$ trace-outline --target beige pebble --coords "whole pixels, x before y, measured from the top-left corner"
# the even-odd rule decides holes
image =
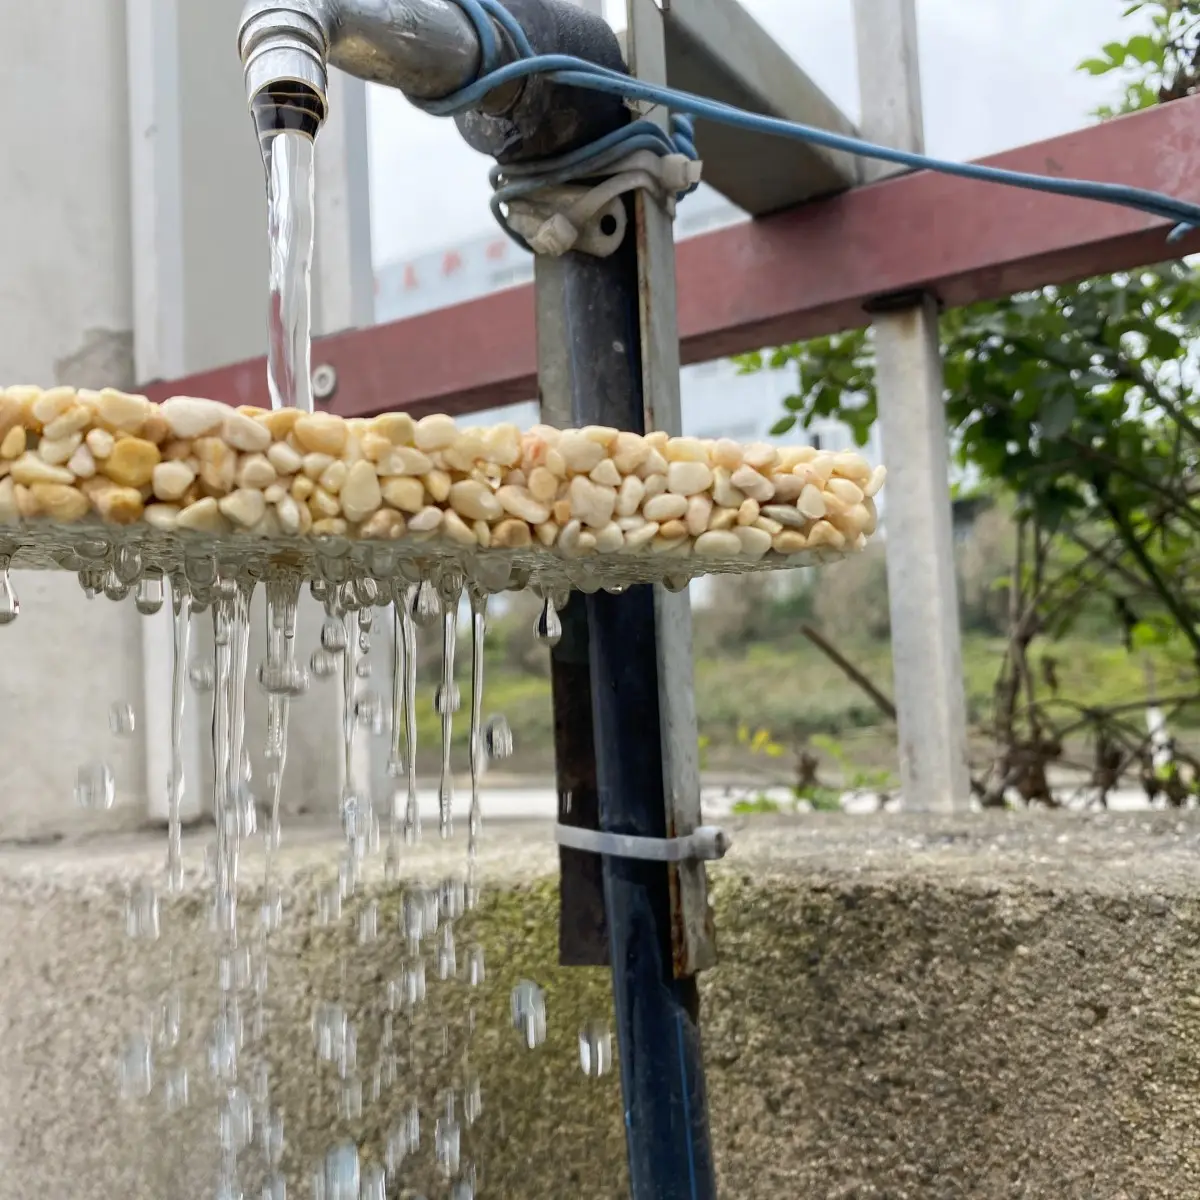
[[[613,447],[612,460],[620,473],[627,476],[638,470],[646,461],[652,449],[639,434],[623,431],[618,434]]]
[[[389,439],[379,434],[368,432],[361,440],[362,455],[369,461],[377,463],[392,450],[393,444]]]
[[[14,424],[0,442],[0,457],[8,459],[15,459],[25,452],[27,445],[27,433],[23,426]]]
[[[667,475],[667,487],[669,492],[688,497],[708,490],[713,482],[713,474],[711,468],[704,462],[689,460],[671,461]]]
[[[0,478],[0,525],[8,525],[15,524],[19,519],[20,515],[16,501],[14,481],[10,477]]]
[[[408,524],[410,531],[417,533],[426,533],[435,531],[441,526],[443,519],[443,510],[433,506],[428,506],[410,518]]]
[[[67,463],[76,450],[82,443],[83,439],[81,433],[75,433],[55,441],[49,440],[44,437],[39,441],[37,448],[37,454],[44,461],[53,465],[61,466]]]
[[[747,465],[743,465],[731,475],[731,484],[747,496],[756,500],[761,504],[767,503],[773,498],[774,492],[773,484],[755,469]]]
[[[417,449],[406,446],[393,446],[377,463],[377,471],[380,476],[406,476],[421,477],[434,470],[434,462],[430,456]]]
[[[133,487],[114,484],[99,489],[93,494],[92,501],[101,517],[107,522],[122,525],[129,525],[141,520],[144,515],[144,501],[140,490]]]
[[[452,508],[444,513],[439,532],[446,539],[460,545],[467,546],[477,546],[477,539],[475,533]],[[418,437],[420,437],[420,430],[418,426]]]
[[[97,468],[93,455],[86,444],[80,444],[66,464],[68,470],[78,479],[89,479],[95,476]]]
[[[714,508],[709,518],[708,527],[714,530],[732,530],[737,524],[738,511],[731,508]]]
[[[315,519],[332,518],[340,515],[341,511],[339,500],[318,485],[314,489],[308,501],[308,505]]]
[[[739,526],[733,531],[740,542],[743,554],[753,559],[762,559],[772,547],[772,538],[770,534],[753,526]]]
[[[469,479],[452,484],[449,494],[449,501],[452,508],[467,520],[497,521],[503,516],[505,509],[499,498],[485,485],[475,480]]]
[[[732,471],[723,465],[714,469],[712,490],[715,503],[723,507],[737,508],[746,499],[745,495],[732,484]]]
[[[312,494],[316,486],[312,480],[304,474],[293,478],[290,493],[299,502],[305,502]]]
[[[285,442],[277,442],[272,444],[266,452],[267,459],[279,475],[289,476],[295,474],[301,470],[303,465],[303,458],[299,453]]]
[[[650,475],[643,480],[638,477],[643,487],[643,505],[647,501],[665,493],[667,489],[667,479],[665,473]]]
[[[871,469],[869,465],[861,455],[851,452],[843,452],[832,456],[830,462],[832,471],[848,480],[860,484],[864,484],[870,479]]]
[[[731,473],[739,468],[743,461],[743,452],[740,444],[729,439],[720,439],[714,444],[711,455],[714,466],[722,468]]]
[[[554,502],[551,509],[551,515],[554,522],[561,526],[564,525],[571,520],[571,505],[569,499],[563,498]]]
[[[744,447],[742,456],[744,464],[748,465],[761,473],[766,474],[778,463],[779,455],[777,448],[769,444],[760,442],[750,444]]]
[[[761,513],[761,508],[757,501],[747,498],[741,504],[738,509],[737,522],[739,526],[753,525],[758,520]]]
[[[264,498],[269,505],[277,505],[281,499],[290,495],[285,484],[280,482],[276,482],[263,489]]]
[[[304,414],[297,420],[292,431],[300,447],[308,454],[324,454],[335,458],[340,455],[346,443],[347,431],[345,423],[331,414],[321,413]]]
[[[669,555],[681,557],[687,553],[690,546],[690,539],[685,536],[666,537],[661,535],[650,544],[650,552],[656,555]]]
[[[543,503],[539,503],[527,489],[516,486],[502,486],[495,494],[495,498],[506,512],[533,526],[540,524],[550,519],[550,509]]]
[[[798,465],[812,461],[819,453],[815,447],[810,445],[801,445],[781,448],[779,459],[779,469],[785,472],[792,472]]]
[[[707,465],[709,461],[709,450],[701,440],[689,437],[670,438],[666,443],[663,454],[668,463],[685,462],[695,462]]]
[[[425,506],[425,487],[420,479],[407,476],[400,476],[383,480],[381,487],[383,499],[394,508],[406,513],[415,514],[421,511]]]
[[[840,525],[844,532],[852,538],[864,533],[873,519],[865,504],[852,505],[843,516],[840,521]]]
[[[680,520],[670,520],[660,524],[659,535],[659,539],[674,540],[687,537],[687,532],[686,525]]]
[[[300,529],[300,507],[290,495],[285,495],[275,503],[276,514],[282,531],[289,535],[296,535]]]
[[[52,422],[77,403],[77,391],[69,387],[55,387],[42,392],[33,400],[30,409],[31,415],[38,425],[42,427]]]
[[[871,473],[863,489],[866,498],[874,498],[882,488],[886,480],[887,472],[886,467],[878,464]]]
[[[610,522],[607,526],[591,535],[594,539],[594,550],[601,554],[610,554],[618,552],[624,548],[624,533],[615,522]],[[588,548],[585,540],[583,546]]]
[[[486,427],[483,431],[484,454],[489,461],[501,467],[513,467],[521,460],[521,439],[520,430],[512,423],[502,423],[495,426]]]
[[[151,481],[154,486],[154,494],[161,500],[178,500],[191,486],[196,477],[196,472],[184,462],[160,462],[154,470]]]
[[[797,509],[805,516],[817,521],[825,516],[827,509],[825,497],[819,488],[815,484],[809,483],[803,486],[801,493],[796,502]]]
[[[441,450],[453,444],[458,435],[458,428],[453,418],[443,414],[432,414],[422,418],[416,423],[413,440],[416,447],[420,450],[426,452]],[[471,543],[475,539],[471,534]]]
[[[755,527],[766,531],[774,537],[785,528],[783,524],[769,517],[761,516],[754,523]]]
[[[349,531],[348,521],[340,517],[327,517],[314,521],[310,531],[316,536],[333,537],[344,537]]]
[[[85,440],[96,461],[104,461],[111,453],[115,445],[115,440],[112,434],[105,430],[94,428],[87,433]]]
[[[219,511],[236,525],[248,529],[258,524],[262,519],[266,511],[266,502],[261,492],[253,489],[240,488],[218,502]]]
[[[643,505],[642,512],[648,521],[661,523],[682,518],[687,512],[688,502],[686,497],[672,493],[665,493],[647,500]]]
[[[842,549],[845,544],[845,537],[834,525],[827,521],[823,520],[815,523],[807,535],[807,544],[812,547],[828,546],[836,550]]]
[[[35,483],[29,486],[39,511],[50,519],[61,522],[72,522],[82,519],[90,511],[90,505],[86,496],[80,491],[70,485],[50,483]]]
[[[475,428],[460,432],[452,444],[439,451],[434,451],[432,455],[438,461],[437,465],[444,469],[463,474],[470,474],[484,457],[483,433]]]
[[[583,533],[582,523],[576,519],[568,522],[564,525],[559,536],[557,545],[562,554],[573,557],[578,556],[581,552],[581,540]]]
[[[826,485],[826,491],[833,495],[847,507],[852,507],[862,502],[864,498],[864,492],[857,484],[846,478],[832,477]]]
[[[641,466],[637,469],[636,474],[644,481],[648,481],[653,476],[665,476],[669,464],[658,449],[653,447],[648,447],[646,457]]]
[[[783,505],[764,505],[761,511],[763,516],[775,521],[784,527],[802,529],[808,524],[808,518],[799,512],[795,507]]]
[[[534,499],[543,504],[551,504],[556,497],[560,479],[544,466],[539,466],[532,469],[528,476],[528,485],[530,492]]]
[[[799,553],[808,548],[809,542],[802,533],[794,530],[785,530],[774,537],[772,544],[774,550],[783,555],[790,555]]]
[[[689,534],[696,538],[710,527],[710,520],[713,510],[713,503],[707,495],[693,495],[689,500],[684,520]]]
[[[596,468],[606,456],[606,448],[604,443],[591,438],[581,431],[570,430],[563,433],[557,448],[569,472],[584,475]]]
[[[871,497],[867,497],[864,501],[863,506],[867,512],[868,516],[868,524],[863,528],[863,533],[868,536],[872,535],[876,532],[878,520],[877,508],[875,502]]]
[[[321,476],[336,460],[332,455],[321,452],[310,452],[304,455],[302,468],[305,475],[316,483]]]
[[[346,481],[349,469],[346,463],[340,460],[334,460],[320,474],[317,479],[317,484],[332,495],[339,495]],[[375,475],[374,465],[368,463],[367,466],[373,476]]]
[[[296,424],[304,414],[298,410],[286,407],[276,410],[258,413],[255,417],[257,421],[270,431],[274,442],[283,442],[292,435]]]
[[[350,521],[356,523],[363,521],[382,506],[383,500],[380,483],[373,464],[365,460],[360,460],[349,469],[340,493],[340,502],[343,515]]]
[[[408,413],[390,413],[377,416],[368,421],[368,432],[384,438],[395,446],[412,446],[415,437],[416,423]]]
[[[625,551],[632,551],[643,550],[657,538],[660,526],[654,522],[648,522],[639,529],[625,533]]]
[[[822,486],[831,478],[833,471],[833,456],[825,455],[815,458],[803,466],[796,468],[796,474],[804,470],[810,480]]]
[[[623,480],[619,488],[615,512],[618,517],[629,517],[635,515],[641,507],[645,496],[645,484],[637,476],[631,475]]]
[[[69,484],[74,481],[73,475],[65,467],[52,465],[43,461],[34,452],[27,452],[12,464],[11,475],[15,483],[24,486],[29,486],[35,483],[50,483]]]
[[[537,526],[535,532],[538,541],[544,546],[549,548],[554,546],[560,533],[560,528],[554,521],[549,521]]]
[[[177,528],[180,509],[177,505],[164,503],[155,503],[145,507],[143,513],[143,520],[152,527],[164,532],[171,532]]]
[[[529,525],[523,520],[515,518],[508,518],[498,523],[492,532],[492,545],[497,548],[516,549],[523,548],[531,545],[533,538]]]
[[[264,490],[276,483],[277,471],[266,456],[260,453],[254,453],[243,458],[238,466],[236,480],[239,487]]]
[[[449,496],[452,483],[452,477],[448,472],[435,468],[422,477],[424,485],[435,503],[442,504],[446,502]]]
[[[202,482],[212,491],[223,495],[234,488],[237,460],[237,454],[218,437],[203,437],[195,441],[194,450],[199,466],[199,475]],[[181,515],[181,523],[186,514],[186,510]]]
[[[29,486],[17,484],[14,489],[17,509],[19,517],[23,520],[32,520],[40,515],[40,509]]]
[[[589,473],[589,477],[593,482],[618,489],[622,482],[622,477],[612,459],[605,459]]]
[[[363,522],[358,531],[360,537],[381,540],[395,540],[403,536],[406,531],[406,523],[404,517],[397,512],[381,508],[375,512]]]
[[[198,438],[212,433],[222,428],[228,411],[225,405],[206,399],[180,396],[167,399],[159,408],[160,415],[165,418],[172,435],[177,438]]]
[[[115,389],[106,388],[100,392],[96,401],[96,414],[103,423],[112,429],[129,434],[140,434],[152,411],[150,403],[145,396],[129,394]]]
[[[774,502],[794,505],[798,500],[806,485],[805,481],[792,474],[774,475],[772,481],[774,488]]]
[[[93,415],[90,409],[84,405],[76,405],[44,427],[42,435],[43,439],[58,440],[83,431],[92,423]]]
[[[739,557],[742,550],[742,544],[736,533],[729,531],[714,531],[703,532],[696,538],[693,548],[698,557],[717,559],[726,559]]]
[[[572,517],[580,521],[591,529],[602,529],[613,519],[617,496],[616,489],[595,483],[581,475],[574,478],[570,483],[569,496]]]
[[[272,445],[272,436],[267,428],[252,418],[236,411],[231,411],[226,416],[223,429],[225,439],[231,446],[245,453],[263,453]]]

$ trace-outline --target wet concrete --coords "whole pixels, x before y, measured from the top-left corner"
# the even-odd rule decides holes
[[[713,872],[723,962],[703,982],[704,1025],[714,1143],[724,1197],[1141,1198],[1200,1195],[1200,1153],[1193,1130],[1200,1107],[1199,821],[1169,814],[754,818],[735,825],[735,852]],[[370,1100],[387,984],[401,969],[397,890],[372,875],[365,890],[381,904],[381,941],[361,946],[350,912],[336,928],[314,927],[315,893],[332,878],[337,848],[324,830],[294,831],[281,863],[288,912],[272,952],[267,1052],[286,1119],[289,1195],[307,1196],[309,1166],[335,1138],[353,1136],[375,1160],[402,1101],[417,1096],[425,1113],[424,1146],[397,1195],[445,1196],[430,1153],[439,1091],[479,1071],[484,1114],[464,1136],[464,1153],[480,1163],[483,1197],[617,1198],[625,1195],[621,1109],[616,1077],[588,1081],[577,1066],[577,1030],[610,1007],[605,974],[555,966],[555,852],[545,823],[519,822],[488,829],[482,909],[459,925],[460,969],[468,942],[483,945],[488,977],[481,988],[439,981],[430,961],[428,1002],[411,1030],[397,1017],[401,1074],[379,1103]],[[0,1200],[57,1195],[146,1199],[211,1195],[215,1174],[215,1088],[206,1079],[203,1042],[216,988],[213,948],[198,887],[201,837],[189,843],[190,892],[164,907],[161,941],[133,943],[123,933],[123,888],[161,863],[160,839],[127,839],[0,851],[0,1001],[5,1047],[0,1073]],[[162,1112],[161,1079],[172,1055],[161,1055],[155,1094],[139,1108],[115,1101],[115,1054],[165,987],[172,970],[187,999],[183,1055],[192,1067],[192,1106],[182,1115]],[[362,1119],[338,1116],[341,1086],[332,1068],[316,1066],[309,1023],[315,1001],[340,999],[357,1019],[366,1102]],[[519,978],[536,980],[548,994],[548,1042],[528,1052],[509,1024],[509,992]],[[433,882],[461,866],[462,850],[428,846],[409,856],[407,875]],[[250,856],[244,874],[257,880],[262,864]]]

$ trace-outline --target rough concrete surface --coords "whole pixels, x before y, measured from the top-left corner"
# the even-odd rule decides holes
[[[1113,816],[1029,815],[758,818],[735,826],[735,852],[713,871],[722,965],[703,980],[703,1015],[713,1137],[723,1197],[743,1200],[791,1197],[1172,1199],[1200,1195],[1197,939],[1200,905],[1195,866],[1200,820],[1163,813]],[[432,943],[427,950],[429,996],[412,1031],[397,1013],[398,1083],[376,1103],[370,1098],[388,981],[399,974],[404,952],[397,928],[400,891],[374,874],[334,928],[314,924],[315,893],[332,879],[337,848],[327,833],[296,831],[278,865],[287,900],[284,926],[271,945],[266,1052],[286,1122],[289,1196],[309,1196],[309,1167],[339,1137],[353,1137],[378,1162],[386,1130],[407,1097],[421,1101],[423,1146],[395,1195],[447,1196],[431,1165],[439,1093],[478,1071],[484,1104],[480,1121],[464,1131],[463,1156],[479,1163],[480,1197],[609,1199],[627,1195],[617,1077],[588,1081],[577,1066],[578,1028],[610,1011],[606,975],[555,966],[555,855],[543,824],[490,828],[485,843],[482,906],[456,926],[460,977],[470,942],[483,945],[488,975],[482,987],[438,980]],[[123,934],[123,890],[160,866],[159,841],[115,840],[0,853],[0,1165],[0,1200],[52,1196],[161,1200],[213,1194],[217,1097],[202,1052],[217,990],[215,959],[199,887],[200,836],[189,844],[189,891],[163,908],[161,940],[133,942]],[[184,1114],[165,1114],[160,1082],[172,1055],[157,1058],[155,1093],[141,1105],[116,1102],[115,1059],[125,1035],[145,1020],[173,976],[183,990],[192,1104]],[[341,1118],[336,1071],[315,1061],[309,1020],[316,1000],[340,1000],[354,1016],[366,1102],[362,1119]],[[509,992],[521,977],[546,988],[549,1037],[531,1053],[510,1026]],[[428,846],[409,855],[407,878],[434,882],[462,868],[463,849]],[[356,914],[367,896],[379,901],[381,940],[359,945]],[[262,860],[249,854],[243,877],[261,879]],[[258,906],[246,894],[242,927],[251,926]],[[243,1055],[243,1079],[253,1077],[253,1043]]]

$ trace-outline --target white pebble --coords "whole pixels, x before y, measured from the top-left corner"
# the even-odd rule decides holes
[[[742,544],[737,534],[731,531],[708,531],[696,538],[693,551],[700,557],[716,559],[725,559],[737,557],[741,554]]]
[[[667,487],[669,492],[688,497],[708,490],[713,482],[713,473],[710,467],[702,461],[684,460],[671,462],[667,475]]]
[[[686,497],[672,493],[665,493],[647,500],[643,506],[642,513],[648,521],[661,523],[669,520],[680,519],[684,517],[687,511],[688,503]]]

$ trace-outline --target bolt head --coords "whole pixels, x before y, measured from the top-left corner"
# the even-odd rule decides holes
[[[312,376],[312,390],[315,399],[319,401],[327,401],[331,399],[336,391],[338,382],[336,369],[331,364],[320,364],[314,370]]]

